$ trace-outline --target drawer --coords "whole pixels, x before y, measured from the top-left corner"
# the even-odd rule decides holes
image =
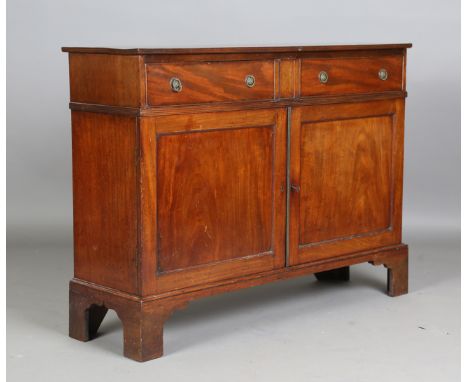
[[[160,63],[148,64],[146,69],[147,79],[147,105],[191,104],[195,103],[252,100],[266,100],[273,99],[275,94],[274,83],[274,60],[260,60],[255,61],[204,62],[188,63]]]
[[[403,56],[393,56],[336,58],[303,59],[301,63],[301,96],[334,95],[358,93],[366,93],[390,91],[398,91],[403,89]]]

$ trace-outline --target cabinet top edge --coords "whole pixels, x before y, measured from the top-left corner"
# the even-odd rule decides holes
[[[108,54],[125,55],[143,55],[194,54],[218,54],[241,53],[293,53],[310,52],[333,51],[379,50],[394,49],[404,49],[412,47],[412,43],[401,43],[397,44],[380,44],[358,45],[341,45],[295,46],[263,47],[228,47],[206,48],[133,48],[127,49],[99,47],[62,47],[62,52],[73,53]]]

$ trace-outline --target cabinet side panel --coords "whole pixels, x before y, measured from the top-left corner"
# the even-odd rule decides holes
[[[141,81],[139,74],[140,68],[140,63],[139,56],[127,56],[96,54],[70,54],[69,59],[70,81],[70,98],[72,102],[131,107],[138,107],[142,96]]]
[[[75,277],[131,293],[137,293],[137,214],[136,203],[137,191],[136,152],[136,121],[133,117],[81,112],[72,112],[73,168],[74,225]]]

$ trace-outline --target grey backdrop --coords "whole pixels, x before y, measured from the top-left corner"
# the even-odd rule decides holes
[[[113,369],[113,380],[126,377],[131,370],[143,377],[147,371],[167,378],[191,373],[191,377],[219,381],[216,372],[202,367],[209,364],[231,372],[224,380],[291,378],[281,371],[289,366],[321,380],[344,380],[334,361],[339,360],[349,380],[374,381],[456,380],[459,363],[459,282],[460,160],[460,1],[446,0],[321,0],[154,1],[88,0],[8,0],[7,9],[7,297],[9,377],[16,380],[91,380],[84,365]],[[326,288],[312,298],[306,298],[310,285],[302,281],[291,281],[279,286],[267,286],[194,304],[168,327],[168,357],[143,366],[125,363],[120,356],[122,336],[114,316],[102,329],[112,334],[83,345],[67,339],[67,283],[72,273],[72,244],[71,145],[67,55],[60,52],[60,46],[183,47],[338,44],[352,43],[391,43],[412,42],[415,46],[408,51],[404,203],[404,240],[411,245],[411,294],[396,300],[386,299],[371,288],[383,284],[383,269],[375,279],[370,266],[355,267],[349,292]],[[364,374],[361,359],[368,359]],[[294,346],[285,347],[283,342],[293,341]],[[337,336],[324,337],[327,330]],[[239,367],[233,370],[229,359]],[[319,340],[319,348],[310,347]],[[311,366],[309,356],[317,361]]]
[[[13,234],[16,229],[45,227],[50,234],[58,227],[69,232],[72,218],[71,185],[70,119],[68,107],[68,67],[66,54],[60,52],[60,46],[176,47],[270,45],[297,45],[343,43],[379,43],[412,42],[415,46],[409,50],[407,72],[409,97],[407,101],[405,157],[404,219],[405,225],[459,226],[460,201],[460,1],[434,0],[301,1],[241,0],[227,2],[213,1],[25,0],[8,1],[7,14],[7,169],[8,231]]]

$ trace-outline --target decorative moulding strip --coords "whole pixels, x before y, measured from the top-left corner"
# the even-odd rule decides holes
[[[160,300],[179,297],[190,300],[220,293],[232,290],[241,289],[249,287],[308,274],[321,272],[343,266],[349,266],[365,262],[369,262],[379,264],[385,264],[387,256],[398,256],[399,253],[407,250],[407,244],[399,244],[397,245],[349,254],[322,260],[310,263],[287,267],[265,272],[214,282],[208,284],[190,287],[163,293],[158,295],[153,295],[140,298],[138,296],[75,278],[70,283],[72,287],[81,286],[91,288],[127,299],[143,302],[155,300]]]
[[[126,107],[70,102],[69,106],[72,111],[83,111],[101,113],[141,116],[152,116],[195,113],[246,110],[272,108],[278,108],[319,104],[328,104],[390,99],[401,98],[407,97],[407,91],[390,91],[392,92],[374,93],[369,93],[356,95],[324,96],[317,96],[305,97],[298,99],[285,99],[270,101],[227,102],[206,103],[183,105],[172,105],[156,107],[138,108]]]
[[[209,54],[250,53],[291,53],[312,52],[370,50],[406,49],[411,47],[412,43],[403,43],[399,44],[372,44],[350,45],[334,45],[312,46],[296,46],[274,47],[233,47],[211,48],[168,48],[139,48],[123,49],[99,47],[62,47],[62,52],[75,53],[82,53],[132,55],[144,55],[149,54],[153,55],[184,54]]]

